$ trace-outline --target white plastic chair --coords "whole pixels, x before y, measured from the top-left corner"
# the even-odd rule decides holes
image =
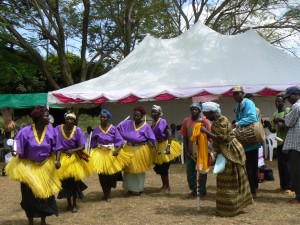
[[[276,135],[276,132],[275,134],[271,133],[272,134],[269,134],[267,138],[268,144],[268,151],[269,159],[271,162],[273,158],[273,154],[274,148],[278,147],[277,146]]]

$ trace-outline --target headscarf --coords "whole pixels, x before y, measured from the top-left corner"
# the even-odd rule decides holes
[[[31,112],[30,117],[32,118],[33,122],[37,122],[39,118],[40,119],[43,116],[45,112],[49,112],[48,111],[47,107],[43,106],[38,106]]]
[[[200,103],[197,103],[195,102],[190,105],[190,110],[191,108],[195,108],[199,109],[200,113],[202,111],[202,107]]]
[[[202,104],[202,112],[208,112],[212,111],[213,112],[217,112],[220,116],[221,112],[220,105],[214,102],[205,102],[203,103]]]
[[[49,121],[52,125],[54,122],[55,121],[53,116],[51,115],[49,115]]]
[[[153,110],[157,111],[160,115],[161,117],[163,114],[161,106],[155,105],[153,105],[152,107],[152,111]]]
[[[75,113],[69,110],[70,111],[67,111],[64,115],[65,120],[67,117],[70,117],[76,120],[76,116]]]
[[[108,114],[107,115],[110,120],[112,118],[112,114],[110,113],[111,112],[105,109],[104,109],[100,111],[100,115],[104,114]]]
[[[141,106],[138,106],[134,108],[134,111],[137,111],[142,112],[140,113],[144,116],[146,114],[146,110]]]

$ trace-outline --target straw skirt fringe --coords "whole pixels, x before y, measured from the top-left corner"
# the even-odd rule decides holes
[[[53,155],[41,163],[36,163],[26,159],[21,159],[17,157],[13,157],[10,161],[5,168],[7,174],[9,178],[13,180],[17,180],[28,185],[32,191],[35,197],[45,199],[59,192],[61,188],[61,183],[58,176],[58,173],[54,165],[55,160],[55,156]]]
[[[124,170],[125,173],[143,173],[147,171],[151,166],[155,156],[155,152],[152,147],[148,144],[135,146],[131,146],[126,144],[124,147],[124,151],[128,153],[132,153],[134,155],[132,159],[131,158],[131,163],[130,165],[125,167]]]
[[[155,160],[154,163],[160,165],[164,163],[167,163],[173,160],[178,157],[181,153],[181,146],[179,142],[172,140],[170,148],[170,154],[164,154],[164,152],[166,149],[168,144],[168,140],[166,140],[162,142],[157,144],[158,150],[162,153],[160,154],[156,154]]]
[[[134,154],[130,152],[127,152],[122,149],[121,148],[117,156],[113,156],[114,148],[112,149],[97,147],[92,149],[90,156],[90,160],[93,166],[96,173],[101,174],[111,175],[121,171],[124,167],[129,165],[131,164],[131,160]]]
[[[77,181],[81,180],[86,177],[90,176],[93,172],[93,167],[91,162],[90,161],[88,162],[82,159],[77,155],[79,154],[73,153],[70,157],[66,154],[62,152],[60,159],[61,166],[58,170],[59,175],[59,179],[63,180],[69,178],[73,178]],[[87,154],[86,150],[83,151]]]

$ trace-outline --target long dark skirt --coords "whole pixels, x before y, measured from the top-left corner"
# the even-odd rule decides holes
[[[168,162],[169,163],[164,163],[160,165],[158,165],[156,164],[153,169],[155,170],[153,171],[157,172],[155,173],[160,175],[163,176],[168,176],[169,172],[167,171],[169,171],[170,163]]]
[[[117,181],[121,181],[123,180],[122,178],[122,174],[121,172],[117,172],[117,173],[110,175],[102,174],[98,174],[99,178],[100,185],[103,187],[117,188],[116,187]]]
[[[83,191],[87,189],[88,188],[86,184],[81,181],[82,180],[77,181],[76,182],[74,178],[70,178],[62,180],[62,189],[59,193],[57,197],[59,199],[66,198],[70,198],[74,196],[75,196],[80,199],[83,199],[84,197]]]
[[[44,199],[36,198],[33,193],[30,187],[23,183],[21,183],[21,191],[22,197],[21,206],[25,212],[28,218],[40,217],[44,217],[54,215],[58,216],[58,209],[56,203],[55,197],[54,196],[48,197],[50,198]]]

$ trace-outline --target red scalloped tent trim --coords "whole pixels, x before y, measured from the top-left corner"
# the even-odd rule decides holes
[[[176,97],[168,93],[163,93],[165,94],[161,94],[155,97],[155,99],[159,101],[172,100],[176,98]]]
[[[75,98],[77,99],[70,98],[58,93],[53,93],[53,97],[54,96],[62,102],[66,104],[75,103],[79,103],[85,101],[79,98]]]
[[[66,104],[76,103],[80,103],[85,101],[85,100],[78,98],[75,99],[71,98],[59,93],[53,93],[53,97],[54,96],[60,101]],[[264,89],[254,93],[263,96],[275,96],[281,92],[277,91],[267,88]],[[153,98],[158,101],[163,101],[176,99],[177,97],[168,93],[164,93],[157,96]],[[134,95],[131,95],[127,97],[119,100],[116,100],[122,103],[131,103],[139,101],[141,98]],[[110,101],[110,100],[104,97],[99,98],[88,101],[95,104],[102,104]],[[210,93],[206,91],[203,91],[199,93],[192,96],[190,97],[199,97],[207,95],[215,95],[212,93]],[[232,97],[233,95],[232,91],[228,89],[228,91],[221,95],[224,97]]]
[[[119,100],[118,101],[122,103],[132,103],[137,101],[141,99],[141,98],[138,97],[134,95],[131,95],[127,97]]]
[[[91,100],[92,103],[97,104],[102,104],[107,102],[108,100],[108,99],[104,97],[102,97],[95,99]]]

